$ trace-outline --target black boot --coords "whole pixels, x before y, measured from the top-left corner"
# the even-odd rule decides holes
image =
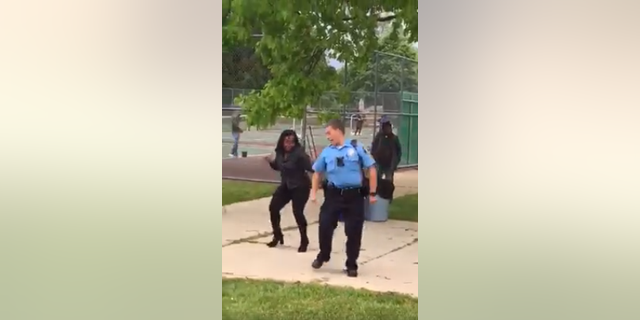
[[[307,251],[309,243],[309,239],[307,235],[307,227],[305,226],[299,226],[300,236],[300,245],[298,249],[298,252],[302,253]]]
[[[283,238],[283,234],[281,228],[280,222],[281,218],[279,212],[274,210],[270,210],[270,216],[271,224],[273,232],[273,238],[271,242],[267,243],[267,246],[272,248],[277,246],[278,244],[283,245],[284,243]]]
[[[271,242],[267,243],[267,246],[272,248],[277,246],[278,244],[282,245],[284,244],[283,235],[281,231],[279,230],[275,231],[274,230],[273,238]]]

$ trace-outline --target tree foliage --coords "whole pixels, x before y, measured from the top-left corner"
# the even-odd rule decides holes
[[[379,22],[389,22],[395,30],[400,30],[411,42],[417,41],[418,31],[418,0],[352,1],[348,2],[331,0],[303,1],[273,0],[223,0],[229,8],[224,18],[223,35],[224,43],[249,44],[255,41],[255,51],[269,70],[272,77],[261,90],[243,97],[239,101],[250,124],[261,128],[274,123],[278,116],[301,118],[307,105],[315,105],[325,92],[340,89],[341,80],[333,69],[326,66],[326,58],[334,58],[354,66],[366,66],[375,50],[379,48],[377,29]],[[257,28],[262,37],[254,37]]]
[[[417,92],[418,88],[418,56],[416,48],[409,42],[407,37],[400,33],[395,33],[392,31],[383,36],[380,40],[378,51],[366,65],[355,66],[354,68],[342,68],[340,74],[347,80],[347,87],[352,91],[372,93],[376,88],[380,92],[391,92],[408,91]]]
[[[222,64],[222,84],[224,88],[253,89],[258,89],[263,87],[271,78],[271,74],[268,68],[264,66],[259,55],[256,53],[254,48],[255,42],[234,43],[233,40],[227,37],[223,41]],[[230,6],[230,1],[223,1],[223,28],[226,22]],[[258,21],[253,21],[254,26],[252,31],[257,33],[260,32]]]
[[[233,48],[228,48],[222,54],[222,85],[226,88],[257,89],[262,88],[271,78],[270,70],[264,66],[260,58],[252,47],[246,46],[241,46]]]

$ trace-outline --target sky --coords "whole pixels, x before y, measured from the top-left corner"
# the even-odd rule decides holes
[[[342,68],[343,64],[343,63],[339,61],[334,59],[330,59],[329,61],[329,65],[337,69],[338,69]],[[418,47],[418,42],[414,43],[414,45],[417,49]]]

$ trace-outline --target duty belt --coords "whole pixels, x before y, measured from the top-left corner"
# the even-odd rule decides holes
[[[360,193],[362,186],[354,187],[340,188],[334,185],[330,184],[329,184],[327,189],[330,193],[343,195],[347,194],[351,194]]]

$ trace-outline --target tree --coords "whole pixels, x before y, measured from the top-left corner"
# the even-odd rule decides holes
[[[271,79],[271,74],[268,68],[263,65],[260,56],[256,54],[254,47],[256,41],[246,41],[239,44],[234,42],[232,38],[224,37],[223,41],[222,66],[222,84],[223,88],[258,89],[262,88]],[[230,2],[223,0],[223,27],[227,24],[229,15]],[[252,32],[260,32],[260,29],[254,26],[259,26],[259,21],[252,21],[253,26]]]
[[[366,65],[354,68],[341,69],[341,76],[345,78],[347,82],[347,86],[351,91],[366,92],[391,92],[410,91],[417,92],[418,88],[418,56],[417,51],[404,35],[392,31],[383,36],[380,40],[378,52],[375,53],[373,57]],[[344,72],[347,73],[345,77]]]
[[[222,85],[226,88],[257,89],[262,88],[271,79],[271,74],[268,68],[263,65],[259,56],[255,52],[253,48],[246,46],[240,46],[233,48],[229,48],[224,51],[222,55]]]
[[[223,28],[223,36],[226,41],[237,43],[246,43],[254,39],[256,21],[260,22],[259,26],[261,37],[255,45],[255,50],[271,73],[272,77],[263,89],[243,97],[239,101],[250,125],[264,127],[273,124],[279,116],[301,118],[306,107],[319,101],[325,92],[340,89],[341,80],[331,68],[325,67],[327,56],[346,62],[353,66],[366,65],[372,54],[379,46],[376,30],[380,22],[390,22],[394,30],[402,29],[405,36],[411,41],[417,41],[418,31],[418,0],[382,0],[373,5],[369,2],[319,1],[257,0],[231,0]]]

